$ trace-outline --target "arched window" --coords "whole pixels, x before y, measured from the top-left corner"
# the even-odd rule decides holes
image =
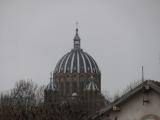
[[[61,92],[62,97],[64,94],[64,86],[63,82],[61,82],[60,86]]]
[[[72,89],[73,87],[72,92],[73,93],[77,93],[77,83],[74,81],[72,84]]]
[[[66,81],[66,89],[65,87],[66,91],[67,96],[70,92],[70,82],[68,81]]]

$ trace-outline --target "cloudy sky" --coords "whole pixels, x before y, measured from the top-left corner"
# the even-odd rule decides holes
[[[49,73],[53,71],[58,60],[67,52],[73,48],[73,38],[75,34],[76,21],[79,21],[79,33],[81,40],[83,50],[88,52],[97,62],[102,73],[102,89],[106,90],[112,94],[118,90],[122,90],[130,83],[141,79],[141,66],[144,66],[145,79],[149,79],[160,80],[160,4],[160,0],[0,0],[0,91],[4,91],[13,87],[16,81],[23,79],[31,79],[40,85],[49,83]]]

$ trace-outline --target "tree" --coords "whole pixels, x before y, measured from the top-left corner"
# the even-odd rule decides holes
[[[48,106],[43,102],[44,96],[44,92],[45,86],[42,86],[38,87],[37,84],[36,84],[30,80],[26,81],[25,80],[21,80],[17,82],[16,81],[15,87],[10,91],[6,94],[1,94],[0,97],[0,120],[52,120],[83,120],[88,114],[88,113],[77,109],[77,110],[74,109],[76,108],[69,104],[55,104],[54,102]]]
[[[27,81],[23,80],[18,81],[20,82],[16,82],[15,89],[14,87],[11,91],[11,97],[13,101],[13,104],[17,107],[23,109],[28,110],[30,106],[36,104],[36,93],[35,93],[37,89],[38,86],[30,80]]]
[[[36,99],[36,103],[37,105],[43,103],[44,101],[44,91],[46,86],[44,85],[41,86],[36,89],[36,97],[35,95]]]

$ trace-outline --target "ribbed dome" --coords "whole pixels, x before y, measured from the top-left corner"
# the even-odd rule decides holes
[[[99,69],[94,59],[87,53],[83,51],[80,47],[80,38],[78,34],[78,27],[76,30],[76,34],[73,40],[74,40],[74,48],[69,52],[62,57],[57,64],[55,69],[54,72],[55,73],[100,73]]]
[[[61,73],[59,72],[67,73],[71,73],[75,72],[78,73],[98,73],[100,72],[98,67],[94,59],[88,54],[81,49],[72,49],[69,53],[65,54],[59,61],[57,64],[56,68],[55,69],[54,73]]]

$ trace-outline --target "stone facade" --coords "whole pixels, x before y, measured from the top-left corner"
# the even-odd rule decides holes
[[[87,84],[89,84],[91,76],[95,77],[94,78],[94,81],[97,85],[100,91],[101,87],[101,75],[100,73],[94,74],[96,73],[77,73],[79,74],[75,73],[54,73],[54,78],[56,86],[57,84],[57,89],[59,90],[61,95],[65,97],[72,96],[73,93],[81,94],[85,88]]]

